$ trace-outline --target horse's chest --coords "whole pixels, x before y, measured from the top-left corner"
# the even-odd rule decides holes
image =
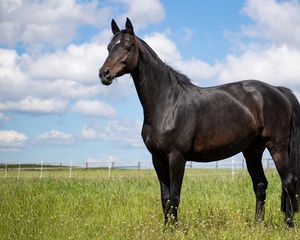
[[[160,152],[165,148],[162,136],[158,135],[157,131],[154,130],[150,125],[144,124],[143,127],[142,132],[142,136],[145,144],[148,150],[152,153],[156,152]]]

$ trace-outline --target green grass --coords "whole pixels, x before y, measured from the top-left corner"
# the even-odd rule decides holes
[[[278,175],[272,171],[267,172],[269,184],[266,206],[266,214],[265,221],[260,224],[254,222],[254,214],[255,200],[249,176],[243,170],[233,177],[225,171],[187,169],[183,185],[179,213],[179,223],[176,228],[164,226],[160,200],[160,193],[158,181],[153,170],[113,170],[109,179],[107,170],[100,170],[76,171],[72,172],[74,178],[68,179],[68,171],[45,172],[41,180],[37,172],[21,172],[19,180],[13,172],[8,172],[4,179],[4,173],[0,171],[0,239],[135,239],[278,239],[299,239],[300,233],[299,215],[295,217],[296,228],[288,230],[283,223],[283,214],[279,211],[280,201],[280,181]]]

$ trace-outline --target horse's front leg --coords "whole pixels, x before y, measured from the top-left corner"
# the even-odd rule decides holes
[[[176,223],[178,218],[177,217],[177,213],[180,201],[180,197],[182,182],[184,174],[185,166],[186,162],[184,158],[180,152],[178,151],[173,151],[168,154],[169,167],[170,177],[170,209],[171,221],[172,223]]]
[[[161,195],[161,199],[164,216],[164,223],[167,224],[168,218],[169,213],[170,215],[170,182],[169,165],[167,159],[161,157],[153,154],[152,157],[153,164],[158,177],[160,183]]]

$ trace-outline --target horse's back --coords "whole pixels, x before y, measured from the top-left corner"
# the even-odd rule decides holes
[[[268,125],[277,123],[282,122],[282,120],[290,119],[292,110],[290,101],[283,92],[282,87],[277,87],[261,81],[255,80],[245,80],[237,82],[221,85],[220,88],[227,92],[248,109],[258,122],[257,122],[260,127],[268,127]],[[284,88],[286,90],[290,90],[285,88]]]

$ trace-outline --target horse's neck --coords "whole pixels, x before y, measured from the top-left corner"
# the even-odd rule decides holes
[[[166,99],[166,95],[173,91],[171,82],[169,78],[168,73],[165,67],[162,62],[158,61],[153,61],[152,57],[149,53],[142,51],[144,52],[140,52],[139,62],[136,70],[132,74],[132,75],[138,95],[144,111],[144,116],[146,121],[155,115],[155,111],[158,111],[163,106]]]

